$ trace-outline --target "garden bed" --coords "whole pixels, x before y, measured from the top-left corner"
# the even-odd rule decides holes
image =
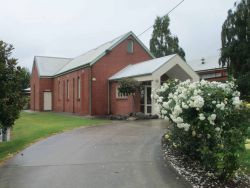
[[[166,140],[163,136],[162,141],[162,146],[164,158],[169,165],[176,170],[178,174],[179,174],[186,180],[194,187],[197,188],[202,188],[200,187],[207,188],[211,187],[218,188],[226,188],[224,187],[233,188],[246,188],[250,187],[250,181],[249,176],[245,175],[243,172],[236,174],[236,175],[232,180],[225,182],[220,181],[220,180],[213,175],[213,173],[209,172],[208,172],[203,168],[202,167],[198,161],[194,161],[187,157],[177,150],[173,149],[173,147],[169,146],[170,143],[166,141]]]
[[[141,112],[136,112],[138,113],[131,113],[127,115],[111,115],[107,117],[107,119],[112,120],[139,120],[154,119],[158,119],[158,115],[148,115]]]

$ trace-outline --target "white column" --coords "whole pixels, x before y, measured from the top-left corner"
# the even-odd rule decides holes
[[[161,77],[157,77],[153,78],[153,79],[151,83],[152,92],[153,96],[155,92],[160,86],[160,81],[161,83],[160,78]],[[155,101],[156,100],[152,99],[152,114],[158,114],[159,116],[159,111],[158,113],[156,106]]]

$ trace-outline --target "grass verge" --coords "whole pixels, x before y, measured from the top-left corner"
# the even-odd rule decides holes
[[[5,142],[0,143],[0,163],[12,156],[19,151],[30,145],[32,143],[41,139],[49,136],[53,134],[61,132],[75,128],[83,126],[98,125],[110,122],[109,121],[96,119],[91,119],[75,116],[58,114],[54,113],[46,112],[36,112],[34,113],[22,112],[19,119],[16,121],[11,134],[11,141]]]
[[[242,167],[243,165],[246,169],[248,175],[250,175],[250,139],[247,139],[246,143],[245,147],[246,145],[246,152],[243,156],[241,160]]]

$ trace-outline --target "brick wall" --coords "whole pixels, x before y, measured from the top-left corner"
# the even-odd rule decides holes
[[[53,95],[53,110],[57,112],[64,112],[75,113],[80,115],[84,115],[89,114],[89,90],[90,68],[85,68],[54,78],[53,83],[54,88]],[[78,92],[78,78],[80,78],[80,84],[81,82],[80,90],[81,90],[80,94],[80,98],[79,99]],[[67,95],[67,80],[69,85],[69,89],[68,96]]]
[[[134,101],[132,96],[128,96],[127,98],[117,98],[116,93],[116,89],[118,84],[115,82],[111,82],[110,85],[110,110],[111,114],[118,115],[123,115],[128,114],[132,112],[139,112],[140,110],[140,96],[139,94],[135,95],[135,99]]]
[[[34,63],[31,77],[30,85],[31,87],[30,102],[30,106],[31,110],[38,111],[40,111],[40,95],[39,91],[40,85],[40,81],[36,65]]]
[[[146,52],[142,46],[134,40],[134,53],[127,53],[127,41],[133,39],[131,36],[118,45],[107,54],[99,60],[91,67],[84,68],[55,78],[39,78],[36,66],[33,66],[33,69],[31,83],[31,110],[43,111],[43,91],[52,91],[52,110],[58,112],[64,112],[75,113],[80,115],[84,115],[88,114],[93,115],[104,115],[108,114],[108,78],[110,77],[128,65],[151,59],[153,58]],[[77,83],[78,76],[81,80],[81,96],[79,100],[76,93],[78,88]],[[121,102],[115,101],[118,102],[114,112],[117,113],[124,112],[118,110],[119,106],[123,106],[125,101]],[[67,98],[67,79],[69,83],[69,98]],[[90,98],[90,90],[92,94]],[[131,113],[131,108],[128,109]],[[92,104],[90,108],[91,101]]]
[[[143,61],[148,60],[153,58],[145,51],[143,47],[138,43],[134,40],[134,52],[131,54],[127,52],[127,41],[132,38],[127,38],[129,39],[125,40],[117,46],[110,52],[93,65],[92,70],[92,78],[96,79],[92,83],[92,115],[104,115],[108,114],[108,78],[116,73],[123,68],[130,64],[134,64]]]

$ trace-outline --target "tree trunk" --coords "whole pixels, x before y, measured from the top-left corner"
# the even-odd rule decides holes
[[[7,141],[7,137],[8,131],[6,130],[9,130],[5,127],[3,128],[2,129],[2,140],[3,142]]]

